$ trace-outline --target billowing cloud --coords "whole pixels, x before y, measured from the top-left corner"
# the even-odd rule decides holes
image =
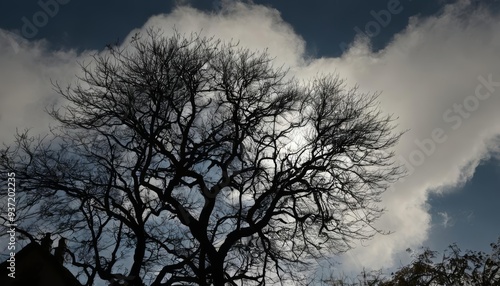
[[[78,61],[84,58],[71,51],[59,51],[55,52],[48,50],[46,41],[30,42],[16,35],[0,29],[0,84],[0,131],[0,142],[7,143],[12,141],[17,130],[22,133],[25,129],[30,129],[32,134],[44,133],[48,131],[49,124],[53,120],[45,113],[45,107],[49,106],[58,102],[60,98],[54,90],[52,83],[61,82],[63,86],[69,83],[79,71]]]
[[[279,11],[264,6],[247,4],[234,1],[223,1],[217,13],[206,13],[187,6],[177,8],[169,14],[153,16],[141,29],[131,32],[130,37],[136,32],[144,31],[149,27],[160,27],[164,29],[165,35],[172,34],[174,29],[183,34],[199,33],[204,36],[219,38],[227,42],[239,43],[240,46],[255,51],[267,51],[276,58],[275,65],[278,67],[284,64],[291,67],[301,65],[305,51],[305,41],[295,33],[291,25],[285,22],[280,16]]]
[[[498,147],[498,141],[493,140],[500,132],[500,67],[498,55],[500,48],[500,17],[480,7],[473,8],[468,1],[460,1],[455,4],[449,5],[438,15],[427,18],[412,18],[407,28],[396,36],[386,48],[378,52],[372,52],[366,40],[358,39],[341,58],[306,59],[304,41],[280,16],[279,12],[269,7],[227,1],[217,13],[207,13],[188,7],[179,7],[169,14],[153,16],[140,31],[152,26],[163,28],[167,36],[175,28],[182,33],[198,32],[226,40],[239,41],[240,45],[255,50],[266,50],[277,59],[276,66],[286,63],[293,75],[300,79],[308,79],[320,73],[339,73],[351,85],[358,83],[361,90],[367,92],[382,91],[380,98],[383,110],[397,116],[400,130],[409,129],[396,150],[398,161],[408,167],[409,176],[403,181],[399,182],[384,194],[383,203],[387,211],[377,225],[381,230],[394,232],[390,235],[380,235],[340,258],[344,270],[358,271],[363,267],[371,268],[389,267],[400,260],[399,254],[406,255],[404,249],[417,247],[427,238],[431,223],[427,202],[430,190],[443,192],[470,179],[478,163]],[[50,78],[68,81],[78,71],[74,61],[85,57],[69,52],[48,52],[41,42],[31,43],[21,42],[17,55],[6,37],[0,37],[1,61],[0,73],[1,127],[8,134],[16,126],[42,124],[43,104],[57,99],[50,88]]]
[[[385,49],[377,53],[370,52],[368,42],[360,40],[341,58],[317,60],[306,67],[307,72],[336,69],[351,82],[360,84],[361,88],[368,91],[382,91],[381,100],[385,110],[395,114],[402,129],[410,129],[403,138],[397,152],[399,161],[407,167],[409,175],[404,181],[394,185],[384,196],[383,202],[387,210],[386,215],[378,222],[382,229],[394,231],[392,235],[378,237],[370,243],[370,247],[360,248],[347,255],[347,268],[364,266],[385,267],[394,262],[394,254],[408,247],[416,247],[424,241],[430,228],[430,218],[426,202],[429,191],[443,192],[461,184],[470,179],[478,163],[498,149],[498,142],[493,139],[500,134],[500,69],[497,53],[500,46],[500,38],[496,32],[500,27],[499,17],[482,8],[472,8],[468,1],[461,1],[453,5],[446,6],[442,14],[425,19],[413,18],[407,28],[396,36]]]

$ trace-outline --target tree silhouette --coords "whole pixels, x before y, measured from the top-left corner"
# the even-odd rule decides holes
[[[455,244],[450,245],[447,250],[442,254],[440,262],[436,260],[438,253],[427,248],[417,255],[412,263],[399,269],[393,276],[391,280],[384,285],[390,286],[395,285],[480,285],[489,286],[500,285],[500,238],[498,242],[490,244],[492,249],[490,255],[480,251],[474,251],[470,250],[462,252],[459,247]]]
[[[447,285],[445,286],[465,285],[472,285],[493,286],[500,285],[500,237],[496,243],[491,243],[491,252],[487,253],[480,251],[467,250],[463,253],[456,244],[451,244],[443,253],[440,257],[439,253],[428,248],[424,248],[414,256],[413,260],[410,264],[400,267],[395,273],[391,273],[390,277],[380,271],[363,271],[358,277],[358,279],[350,279],[342,277],[336,279],[334,278],[323,281],[324,285],[341,286],[417,286],[425,285],[432,286]],[[409,248],[407,252],[412,252]]]
[[[377,104],[377,94],[359,94],[356,88],[348,89],[338,76],[326,75],[303,84],[288,78],[286,71],[272,67],[272,59],[266,55],[195,35],[165,37],[151,29],[146,36],[137,35],[125,49],[113,45],[105,52],[95,55],[91,63],[82,64],[83,75],[74,86],[55,88],[66,100],[64,107],[48,109],[59,124],[48,136],[35,137],[19,134],[16,144],[2,150],[1,170],[14,172],[21,183],[18,192],[24,206],[18,218],[18,229],[26,233],[49,232],[67,237],[67,252],[89,286],[98,278],[115,282],[118,276],[134,285],[212,285],[266,284],[300,282],[307,268],[315,258],[349,249],[351,240],[371,238],[376,232],[372,224],[382,213],[377,203],[387,184],[401,176],[400,168],[394,165],[392,149],[402,134],[393,132],[392,117],[381,114]]]

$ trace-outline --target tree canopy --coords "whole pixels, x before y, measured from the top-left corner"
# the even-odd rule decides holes
[[[444,285],[449,286],[461,285],[466,286],[480,285],[485,286],[493,286],[500,285],[500,237],[496,243],[491,243],[491,252],[487,253],[480,251],[469,250],[463,251],[455,244],[451,244],[441,255],[436,251],[426,248],[422,248],[420,252],[413,253],[413,261],[407,265],[402,266],[395,272],[390,275],[384,274],[381,270],[373,271],[363,271],[355,281],[347,279],[332,279],[325,281],[327,285],[338,286],[419,286],[423,285],[434,286]],[[411,248],[407,252],[412,253]]]
[[[313,259],[350,249],[353,240],[370,238],[377,232],[372,223],[383,213],[378,204],[381,194],[402,172],[394,163],[392,149],[402,134],[394,132],[393,118],[380,112],[376,94],[360,94],[356,87],[350,88],[336,75],[319,76],[308,83],[290,79],[285,70],[273,67],[273,60],[266,53],[252,52],[237,45],[195,35],[165,37],[152,29],[147,34],[137,35],[125,48],[110,46],[108,50],[94,56],[92,62],[82,64],[82,75],[76,83],[64,88],[56,84],[56,89],[65,101],[64,106],[48,108],[57,124],[48,135],[19,134],[16,143],[1,150],[0,171],[15,172],[19,183],[18,231],[34,240],[46,232],[66,237],[70,263],[79,269],[81,281],[91,286],[98,279],[110,281],[124,275],[134,285],[254,285],[300,283]]]

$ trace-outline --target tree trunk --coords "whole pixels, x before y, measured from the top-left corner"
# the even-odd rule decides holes
[[[213,284],[215,286],[224,286],[225,284],[224,270],[223,263],[223,259],[216,259],[211,261]]]

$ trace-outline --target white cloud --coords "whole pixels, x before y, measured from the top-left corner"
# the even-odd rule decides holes
[[[79,71],[77,60],[81,59],[74,51],[49,51],[46,46],[46,42],[42,41],[30,42],[20,37],[0,29],[0,71],[0,131],[0,141],[5,143],[12,142],[17,129],[21,132],[29,128],[34,135],[43,132],[47,132],[51,119],[45,112],[45,107],[59,101],[60,97],[54,92],[51,80],[61,82],[65,85],[70,82]]]
[[[477,100],[477,108],[461,116],[455,109],[458,104],[473,103],[470,98],[475,96],[476,89],[481,83],[478,76],[500,82],[500,67],[498,57],[500,46],[500,18],[482,9],[470,10],[468,1],[461,1],[457,4],[447,6],[442,14],[428,18],[413,18],[406,30],[397,35],[385,49],[376,53],[371,51],[367,42],[359,41],[341,58],[304,59],[305,43],[281,17],[277,11],[264,6],[226,2],[219,13],[205,13],[189,7],[179,7],[169,14],[153,16],[141,30],[148,26],[163,27],[167,36],[175,26],[181,33],[200,32],[227,40],[239,41],[241,46],[261,50],[268,48],[269,53],[277,58],[277,66],[286,63],[290,66],[292,74],[301,79],[306,79],[322,72],[337,72],[351,84],[358,83],[363,91],[383,91],[380,98],[384,111],[398,115],[401,129],[411,129],[402,140],[396,153],[408,161],[411,154],[417,155],[418,145],[427,146],[428,155],[424,153],[422,165],[414,167],[411,175],[384,194],[383,203],[387,211],[378,224],[381,229],[395,232],[390,235],[379,235],[365,247],[359,247],[341,258],[344,270],[359,270],[363,267],[388,267],[399,261],[400,256],[408,247],[417,248],[427,237],[431,222],[427,202],[429,191],[462,184],[472,176],[477,165],[495,146],[493,138],[500,133],[500,87],[496,87],[489,99]],[[43,115],[43,105],[58,98],[51,89],[50,79],[59,79],[63,84],[69,81],[78,70],[75,60],[85,58],[72,52],[48,52],[42,42],[29,43],[20,40],[17,53],[12,48],[11,38],[0,37],[0,91],[1,141],[14,132],[15,126],[42,128],[50,121]],[[429,141],[437,127],[447,139],[431,148]],[[448,122],[443,119],[443,114],[448,114]],[[454,116],[460,116],[460,125]]]
[[[253,50],[263,51],[267,49],[270,54],[276,57],[275,65],[278,67],[284,64],[295,66],[302,63],[305,50],[305,43],[303,39],[293,32],[293,28],[280,17],[279,11],[262,6],[242,3],[235,1],[223,1],[222,5],[217,13],[206,13],[187,6],[179,7],[167,15],[163,14],[151,17],[142,28],[129,34],[130,38],[136,31],[144,31],[148,27],[160,27],[164,29],[165,35],[172,34],[174,28],[181,33],[189,34],[193,33],[200,33],[204,36],[212,36],[229,41],[239,42],[240,46]]]
[[[378,90],[383,91],[381,98],[384,109],[397,115],[402,129],[411,129],[402,140],[396,153],[408,161],[411,154],[416,155],[422,142],[426,142],[429,155],[423,153],[423,163],[419,166],[413,165],[411,175],[384,195],[383,202],[388,212],[379,222],[380,228],[396,232],[388,236],[379,236],[370,242],[370,247],[355,249],[347,257],[343,266],[348,269],[365,266],[386,267],[395,262],[395,253],[401,253],[405,248],[418,246],[426,239],[431,223],[426,202],[429,190],[445,191],[453,186],[461,185],[471,177],[480,160],[487,157],[489,152],[495,149],[494,137],[500,133],[500,87],[496,87],[489,99],[477,100],[477,108],[472,108],[461,115],[455,110],[455,106],[473,103],[477,86],[482,84],[478,76],[486,78],[491,74],[493,81],[500,82],[500,68],[497,55],[500,44],[500,38],[496,32],[500,27],[498,16],[491,15],[484,9],[470,10],[466,0],[454,5],[447,6],[442,15],[424,19],[413,18],[407,29],[395,37],[391,44],[378,53],[372,53],[366,42],[360,41],[346,54],[341,58],[317,60],[307,67],[306,73],[336,69],[352,83],[359,83],[364,90],[371,91]],[[428,143],[436,127],[447,137],[442,143]],[[451,122],[450,116],[459,116],[460,122]],[[355,261],[363,261],[361,266]],[[444,114],[448,115],[445,122]]]
[[[472,223],[475,217],[474,212],[475,211],[470,211],[467,213],[466,220],[468,223]]]
[[[439,212],[437,213],[442,219],[441,225],[445,228],[447,228],[453,226],[454,224],[450,215],[446,212]]]

